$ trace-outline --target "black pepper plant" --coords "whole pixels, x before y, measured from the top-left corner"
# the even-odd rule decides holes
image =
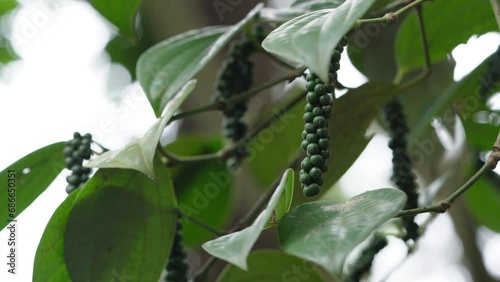
[[[98,135],[74,133],[72,140],[54,143],[29,154],[0,171],[2,183],[18,183],[0,186],[4,227],[26,209],[53,182],[68,194],[52,215],[39,242],[34,261],[32,281],[221,281],[369,281],[377,261],[392,255],[390,246],[397,238],[406,244],[408,254],[419,255],[421,238],[439,214],[454,209],[450,215],[465,248],[463,256],[477,258],[464,265],[473,281],[494,281],[487,269],[474,236],[481,227],[500,233],[498,175],[493,170],[500,158],[499,113],[494,104],[498,79],[498,51],[481,62],[472,72],[455,82],[451,51],[472,36],[499,30],[498,1],[432,0],[295,0],[290,7],[276,8],[260,3],[231,25],[214,25],[180,33],[146,48],[156,32],[150,12],[165,13],[165,20],[180,18],[178,8],[154,9],[141,1],[95,0],[89,3],[121,32],[106,48],[112,57],[130,68],[158,120],[145,133],[121,148],[104,148]],[[356,161],[367,164],[364,152],[375,133],[389,138],[390,157],[380,152],[368,169],[382,176],[390,172],[392,184],[381,188],[373,181],[363,185],[340,180]],[[213,12],[221,19],[243,13],[249,4],[245,1],[213,1]],[[179,132],[168,145],[159,142],[165,128],[176,122]],[[343,55],[366,77],[366,83],[350,77]],[[445,136],[455,137],[454,132],[464,132],[461,146],[448,147]],[[219,115],[210,112],[222,113],[222,132],[203,126],[218,122]],[[54,180],[65,168],[71,171],[64,185]],[[193,14],[208,10],[206,1],[202,9],[189,9]],[[369,173],[357,170],[357,178],[364,179]],[[162,25],[169,32],[180,26]],[[103,149],[94,153],[91,143]],[[266,246],[266,250],[255,250],[255,245]],[[128,41],[121,50],[117,42]],[[276,229],[261,236],[263,229]],[[463,11],[475,11],[462,18]],[[8,266],[14,271],[17,263]]]

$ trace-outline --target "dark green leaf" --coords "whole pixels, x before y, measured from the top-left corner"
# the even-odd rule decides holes
[[[284,174],[278,186],[271,197],[267,206],[255,220],[252,225],[244,229],[215,239],[207,242],[202,245],[203,249],[213,256],[219,258],[237,266],[242,269],[247,270],[247,258],[252,248],[272,214],[273,210],[275,209],[282,194],[285,190],[286,186],[290,183],[289,178],[293,178],[294,173],[292,169],[287,169]]]
[[[64,256],[69,274],[73,281],[112,281],[122,277],[135,281],[154,282],[158,281],[165,266],[172,246],[176,223],[176,202],[172,183],[168,172],[163,164],[157,159],[155,166],[158,176],[157,181],[153,181],[137,171],[121,169],[101,169],[94,176],[82,189],[72,208],[68,218],[65,230],[58,230],[64,233]]]
[[[428,42],[431,60],[434,63],[444,59],[459,43],[464,43],[474,34],[483,34],[489,31],[496,31],[498,27],[489,1],[453,0],[455,1],[434,1],[424,4],[423,14]],[[425,63],[420,34],[420,30],[416,13],[408,17],[401,27],[396,42],[396,59],[398,64],[400,76],[410,70],[423,66]]]
[[[294,176],[293,174],[286,179],[285,188],[274,210],[270,219],[266,225],[265,228],[276,226],[286,213],[288,213],[291,207],[293,198],[294,184]]]
[[[65,167],[64,158],[62,151],[66,142],[59,142],[39,149],[22,158],[9,166],[0,173],[0,180],[5,184],[0,187],[0,192],[3,196],[0,199],[0,205],[5,208],[0,209],[0,219],[3,219],[1,224],[2,230],[7,224],[7,220],[15,218],[29,206],[53,181]],[[16,190],[15,195],[16,200],[15,205],[15,213],[11,215],[7,208],[9,203],[7,195],[10,194],[8,185],[12,180],[8,179],[15,179]],[[11,177],[10,170],[15,170],[15,176]]]
[[[329,170],[325,177],[325,186],[329,187],[337,182],[340,178],[351,166],[363,151],[370,141],[373,136],[366,136],[366,131],[371,123],[378,114],[380,110],[395,94],[395,88],[392,84],[375,82],[370,82],[352,90],[334,101],[332,117],[329,126],[331,137],[331,143],[330,148],[331,156],[328,162]]]
[[[34,262],[33,275],[33,282],[46,282],[71,281],[64,258],[64,231],[66,228],[67,220],[68,218],[74,203],[83,189],[78,189],[67,197],[54,212],[45,229],[36,251]]]
[[[143,88],[157,116],[159,116],[166,104],[178,90],[184,84],[196,74],[228,43],[230,39],[255,17],[263,5],[259,3],[243,20],[231,27],[211,27],[184,33],[168,39],[154,46],[145,52],[139,59],[137,66],[137,77],[139,82]]]
[[[378,189],[380,190],[369,191],[352,198],[344,204],[334,204],[326,202],[312,202],[301,205],[291,210],[282,220],[279,225],[279,237],[280,243],[285,252],[303,259],[311,261],[322,266],[327,270],[337,276],[341,276],[345,259],[351,250],[369,236],[372,232],[397,214],[403,207],[406,201],[405,193],[395,189]]]
[[[172,168],[172,176],[178,200],[179,207],[183,213],[187,214],[216,229],[223,230],[230,219],[234,201],[231,175],[227,170],[225,164],[219,160],[212,160],[200,163],[193,163],[179,164]],[[170,152],[182,155],[198,155],[211,153],[215,152],[222,147],[222,140],[219,138],[211,140],[197,136],[191,137],[182,137],[177,139],[174,143],[167,145],[166,149]],[[183,228],[184,244],[193,246],[198,245],[210,239],[215,238],[213,234],[202,227],[186,218],[183,218]]]
[[[196,80],[191,80],[185,84],[181,90],[173,97],[165,107],[163,114],[147,132],[142,138],[134,140],[121,149],[106,152],[91,160],[87,164],[86,166],[102,168],[122,168],[138,170],[154,180],[155,174],[153,163],[155,153],[159,139],[167,123],[183,102],[194,88],[196,84]]]
[[[324,81],[328,82],[328,73],[331,54],[335,47],[340,41],[343,36],[351,29],[353,25],[371,6],[376,0],[347,0],[341,5],[334,9],[328,9],[315,11],[302,15],[287,22],[279,27],[269,34],[262,44],[263,48],[267,51],[275,54],[308,67]]]
[[[248,258],[249,271],[244,271],[232,265],[228,265],[218,277],[217,282],[248,282],[252,281],[259,282],[274,282],[278,281],[299,282],[313,282],[330,281],[323,275],[318,267],[309,262],[282,253],[276,250],[260,250],[251,253]]]
[[[93,7],[104,17],[110,22],[118,28],[122,34],[130,38],[135,40],[136,36],[135,27],[137,14],[141,4],[141,0],[90,0]]]

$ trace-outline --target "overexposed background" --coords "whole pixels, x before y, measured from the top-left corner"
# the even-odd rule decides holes
[[[123,67],[112,63],[104,48],[116,31],[105,22],[87,3],[76,1],[51,1],[50,5],[43,1],[26,1],[22,1],[22,8],[12,14],[14,48],[23,59],[1,67],[0,88],[0,130],[2,137],[0,144],[0,169],[4,169],[21,157],[41,147],[56,142],[71,139],[74,131],[93,133],[95,139],[110,148],[118,148],[134,137],[141,135],[154,120],[154,115],[145,96],[137,83],[132,84],[130,76]],[[453,282],[470,281],[468,275],[460,266],[459,258],[462,251],[460,243],[453,230],[453,224],[447,215],[441,215],[429,228],[419,244],[419,251],[402,265],[387,281],[422,281]],[[35,251],[45,226],[53,212],[66,196],[64,171],[53,183],[18,219],[17,241],[18,247],[17,276],[10,275],[4,262],[7,251],[7,231],[0,232],[0,281],[31,281]],[[389,186],[390,162],[386,145],[388,138],[383,134],[378,134],[365,151],[361,158],[341,180],[341,184],[347,184],[351,187],[360,187],[360,191],[350,190],[351,194],[357,194],[368,188]],[[496,49],[500,42],[499,33],[491,33],[479,38],[471,38],[467,44],[456,48],[453,55],[457,63],[455,78],[459,80]],[[500,236],[484,228],[480,233],[480,244],[483,248],[488,270],[500,279],[500,257]],[[405,248],[400,242],[394,242],[382,254],[375,264],[375,274],[372,281],[380,281],[394,268],[398,266],[405,253]],[[358,86],[366,80],[352,66],[344,56],[339,80],[349,86]],[[377,171],[371,169],[376,161]],[[357,176],[363,171],[363,178]]]

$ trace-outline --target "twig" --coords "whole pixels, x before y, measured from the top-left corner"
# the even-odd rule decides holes
[[[179,209],[176,211],[178,211],[180,215],[190,221],[191,221],[196,224],[208,231],[218,236],[223,236],[225,233],[221,231],[214,228],[198,219],[191,216],[183,212]]]
[[[446,198],[438,203],[438,204],[406,210],[401,211],[397,216],[398,217],[412,216],[418,214],[430,212],[439,213],[444,213],[450,208],[454,201],[458,198],[464,193],[482,176],[487,172],[495,168],[497,164],[500,159],[500,132],[493,146],[493,150],[488,159],[480,169],[464,184],[454,192]]]
[[[262,85],[253,88],[246,92],[239,94],[232,98],[225,101],[216,101],[208,105],[203,106],[199,108],[181,113],[175,115],[171,117],[168,123],[169,124],[173,121],[204,112],[218,110],[223,110],[228,107],[250,98],[254,96],[260,92],[266,89],[276,85],[284,81],[291,80],[301,75],[308,68],[302,67],[295,69],[268,82]]]
[[[406,5],[400,9],[394,12],[390,12],[385,14],[384,16],[375,18],[367,19],[361,19],[357,21],[354,25],[354,27],[358,27],[364,24],[377,23],[382,23],[391,24],[395,23],[402,14],[411,9],[420,5],[425,2],[432,1],[434,0],[416,0]]]
[[[416,6],[418,18],[422,42],[422,46],[424,51],[425,63],[425,70],[429,70],[431,67],[431,61],[428,42],[426,33],[425,28],[425,23],[423,19],[423,15],[422,6]]]

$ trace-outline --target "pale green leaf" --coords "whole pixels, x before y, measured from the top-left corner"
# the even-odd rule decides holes
[[[291,210],[282,220],[279,225],[279,238],[281,246],[286,253],[308,260],[322,266],[337,277],[341,276],[346,257],[354,247],[366,239],[372,232],[397,214],[403,207],[406,201],[406,195],[401,191],[394,189],[378,189],[380,190],[369,191],[354,197],[342,204],[335,204],[327,202],[312,202],[301,205]]]
[[[270,201],[266,207],[255,220],[252,225],[240,231],[223,236],[207,242],[202,245],[203,249],[213,256],[219,258],[237,266],[247,271],[247,257],[266,224],[271,216],[273,211],[276,207],[281,196],[289,182],[289,178],[293,178],[293,169],[287,169],[284,174],[278,186],[271,197]]]
[[[102,168],[125,168],[137,170],[145,174],[149,177],[155,179],[155,174],[153,164],[153,160],[159,139],[169,119],[170,119],[194,88],[196,84],[196,80],[189,80],[176,95],[172,97],[166,106],[162,116],[158,118],[154,125],[148,130],[144,136],[131,142],[121,149],[113,151],[108,151],[89,161],[86,166]]]
[[[152,47],[141,55],[137,64],[137,77],[139,82],[143,88],[157,116],[161,113],[166,104],[178,90],[183,85],[203,68],[231,39],[235,35],[247,24],[254,18],[263,6],[259,4],[243,19],[235,25],[230,27],[213,27],[187,32],[168,39]]]

